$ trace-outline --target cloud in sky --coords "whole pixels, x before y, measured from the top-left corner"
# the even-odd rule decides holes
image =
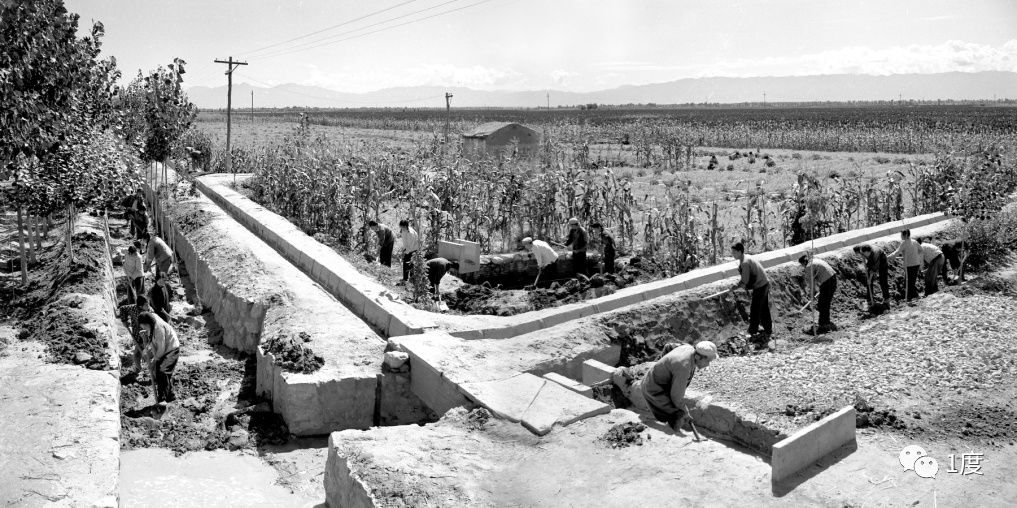
[[[459,66],[448,64],[421,64],[406,68],[386,68],[378,67],[371,69],[356,68],[343,66],[335,70],[325,70],[313,64],[305,66],[306,71],[299,83],[352,92],[363,92],[386,88],[406,86],[454,86],[478,89],[509,88],[526,83],[522,74],[510,68],[500,68],[477,65],[469,66]]]
[[[550,89],[574,91],[590,91],[627,85],[670,81],[684,78],[717,77],[798,76],[827,74],[858,74],[881,75],[912,73],[1003,71],[1017,72],[1017,38],[998,45],[992,45],[953,40],[939,44],[923,45],[916,44],[881,48],[855,46],[800,55],[728,60],[702,65],[677,65],[644,60],[612,60],[546,70],[530,69],[524,62],[518,66],[474,65],[462,66],[449,63],[418,63],[405,68],[390,66],[362,67],[354,65],[328,66],[304,64],[298,73],[299,83],[352,92],[365,92],[386,88],[410,86],[444,86],[465,87],[480,90],[515,90]],[[281,84],[276,78],[270,84]]]
[[[998,46],[953,40],[935,45],[909,45],[877,49],[861,46],[850,47],[793,57],[772,57],[750,60],[737,60],[722,62],[696,70],[695,77],[720,76],[742,77],[769,75],[799,76],[804,75],[849,73],[879,75],[918,73],[1001,71],[1017,72],[1017,38]]]

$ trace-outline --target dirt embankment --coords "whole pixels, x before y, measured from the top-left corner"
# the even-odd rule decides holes
[[[653,280],[652,275],[641,269],[638,258],[634,258],[616,274],[595,274],[588,277],[580,275],[572,279],[552,282],[548,287],[540,287],[532,289],[504,289],[486,284],[462,284],[451,293],[444,296],[449,308],[454,312],[465,314],[482,314],[502,316],[509,316],[531,311],[573,303],[608,295],[624,287]]]
[[[2,313],[22,321],[22,328],[17,336],[22,340],[38,341],[46,346],[47,360],[58,363],[79,364],[91,369],[102,370],[110,368],[109,341],[105,333],[88,326],[90,310],[83,309],[90,304],[85,297],[107,294],[111,267],[105,237],[97,232],[89,230],[72,235],[73,257],[68,251],[63,241],[45,245],[39,252],[36,265],[29,272],[29,282],[27,286],[18,285],[4,290],[13,297],[3,304]]]
[[[848,404],[857,408],[857,428],[868,428],[916,439],[954,441],[992,447],[1017,442],[1017,362],[1013,355],[1017,328],[1011,316],[1017,311],[1017,273],[1013,257],[986,263],[964,285],[940,286],[940,292],[908,306],[901,301],[904,289],[900,266],[895,262],[890,272],[899,277],[891,282],[892,306],[878,317],[861,311],[861,302],[866,299],[862,272],[851,255],[830,259],[839,276],[832,316],[839,330],[814,337],[801,329],[811,321],[811,313],[798,314],[793,282],[801,271],[797,266],[769,272],[775,288],[778,340],[767,348],[738,339],[724,342],[720,360],[695,375],[692,386],[755,413],[770,426],[791,432]],[[670,309],[642,313],[643,320],[613,315],[615,340],[624,344],[622,363],[636,363],[658,359],[662,346],[677,336],[689,342],[709,337],[702,330],[712,332],[722,343],[746,324],[719,302],[672,301]],[[657,335],[645,334],[651,323]],[[732,352],[732,344],[746,349]],[[654,316],[668,315],[672,317],[660,320]]]
[[[717,286],[692,293],[680,300],[660,301],[631,311],[607,314],[602,320],[612,341],[622,346],[622,365],[633,365],[658,359],[663,345],[674,342],[694,343],[704,339],[716,342],[723,356],[760,354],[768,351],[768,343],[754,343],[746,337],[751,295],[742,290],[705,298],[710,291],[719,291]],[[769,270],[771,310],[774,326],[774,338],[778,343],[813,338],[805,330],[811,328],[816,316],[811,307],[803,309],[806,302],[803,270],[796,262]],[[874,318],[867,310],[866,273],[861,256],[849,253],[822,257],[837,271],[837,287],[831,308],[832,320],[840,330],[818,336],[823,340],[833,340],[862,323]],[[898,307],[904,304],[905,284],[901,262],[897,259],[889,262],[891,306]],[[880,246],[889,254],[898,242],[892,243]],[[920,276],[917,285],[920,293],[924,295],[924,281]],[[948,232],[933,238],[952,237]],[[874,283],[875,295],[879,294],[878,284]]]

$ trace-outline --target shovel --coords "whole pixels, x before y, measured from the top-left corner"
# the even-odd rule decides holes
[[[735,304],[737,310],[742,320],[747,321],[749,320],[749,316],[744,306],[738,298],[734,294],[732,289],[728,289],[723,291],[700,298],[699,301],[704,301],[713,299],[719,297],[723,296],[728,293],[732,294]]]
[[[695,441],[702,441],[703,439],[698,432],[693,419],[689,410],[686,403],[684,406],[689,417],[689,422],[692,429],[694,435]]]

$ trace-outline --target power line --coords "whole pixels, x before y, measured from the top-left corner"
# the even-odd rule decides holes
[[[417,0],[409,0],[393,5],[389,7],[375,11],[359,17],[355,18],[312,32],[283,41],[271,44],[252,50],[240,53],[245,55],[249,55],[271,48],[299,40],[328,31],[374,16],[416,1]]]
[[[383,20],[374,23],[310,41],[288,48],[277,50],[281,54],[287,54],[292,51],[298,51],[306,49],[310,49],[319,43],[354,33],[410,16],[438,8],[462,0],[448,0],[442,3]],[[267,56],[263,56],[260,58],[271,58],[279,55],[274,53]]]
[[[404,26],[434,18],[443,15],[448,14],[493,1],[494,0],[482,0],[475,3],[441,12],[428,16],[381,28],[368,32],[332,41],[306,47],[294,48],[277,53],[262,57],[264,59],[272,58],[306,50],[314,49],[325,46],[331,45]],[[410,14],[380,22],[370,26],[386,23],[393,20],[408,16]],[[435,7],[439,7],[460,0],[451,0]],[[363,27],[359,29],[350,31],[349,33],[358,31],[369,27]],[[339,34],[328,38],[333,38],[344,34]]]

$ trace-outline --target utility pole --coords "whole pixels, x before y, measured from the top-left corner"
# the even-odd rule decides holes
[[[450,100],[453,96],[453,94],[446,92],[445,95],[446,103],[446,107],[447,115],[446,113],[445,136],[445,144],[447,145],[449,141],[450,119]]]
[[[549,93],[548,91],[547,94],[547,109],[550,110]]]
[[[763,95],[763,104],[762,104],[765,109],[766,105],[766,93],[764,90]]]
[[[254,123],[254,92],[252,87],[251,94],[251,116],[252,126]]]
[[[234,61],[231,55],[227,61],[215,60],[214,63],[228,64],[228,69],[225,73],[228,78],[227,105],[227,126],[226,149],[226,172],[232,172],[231,155],[231,111],[232,73],[239,65],[248,65],[246,62]],[[236,181],[234,171],[234,185]]]

